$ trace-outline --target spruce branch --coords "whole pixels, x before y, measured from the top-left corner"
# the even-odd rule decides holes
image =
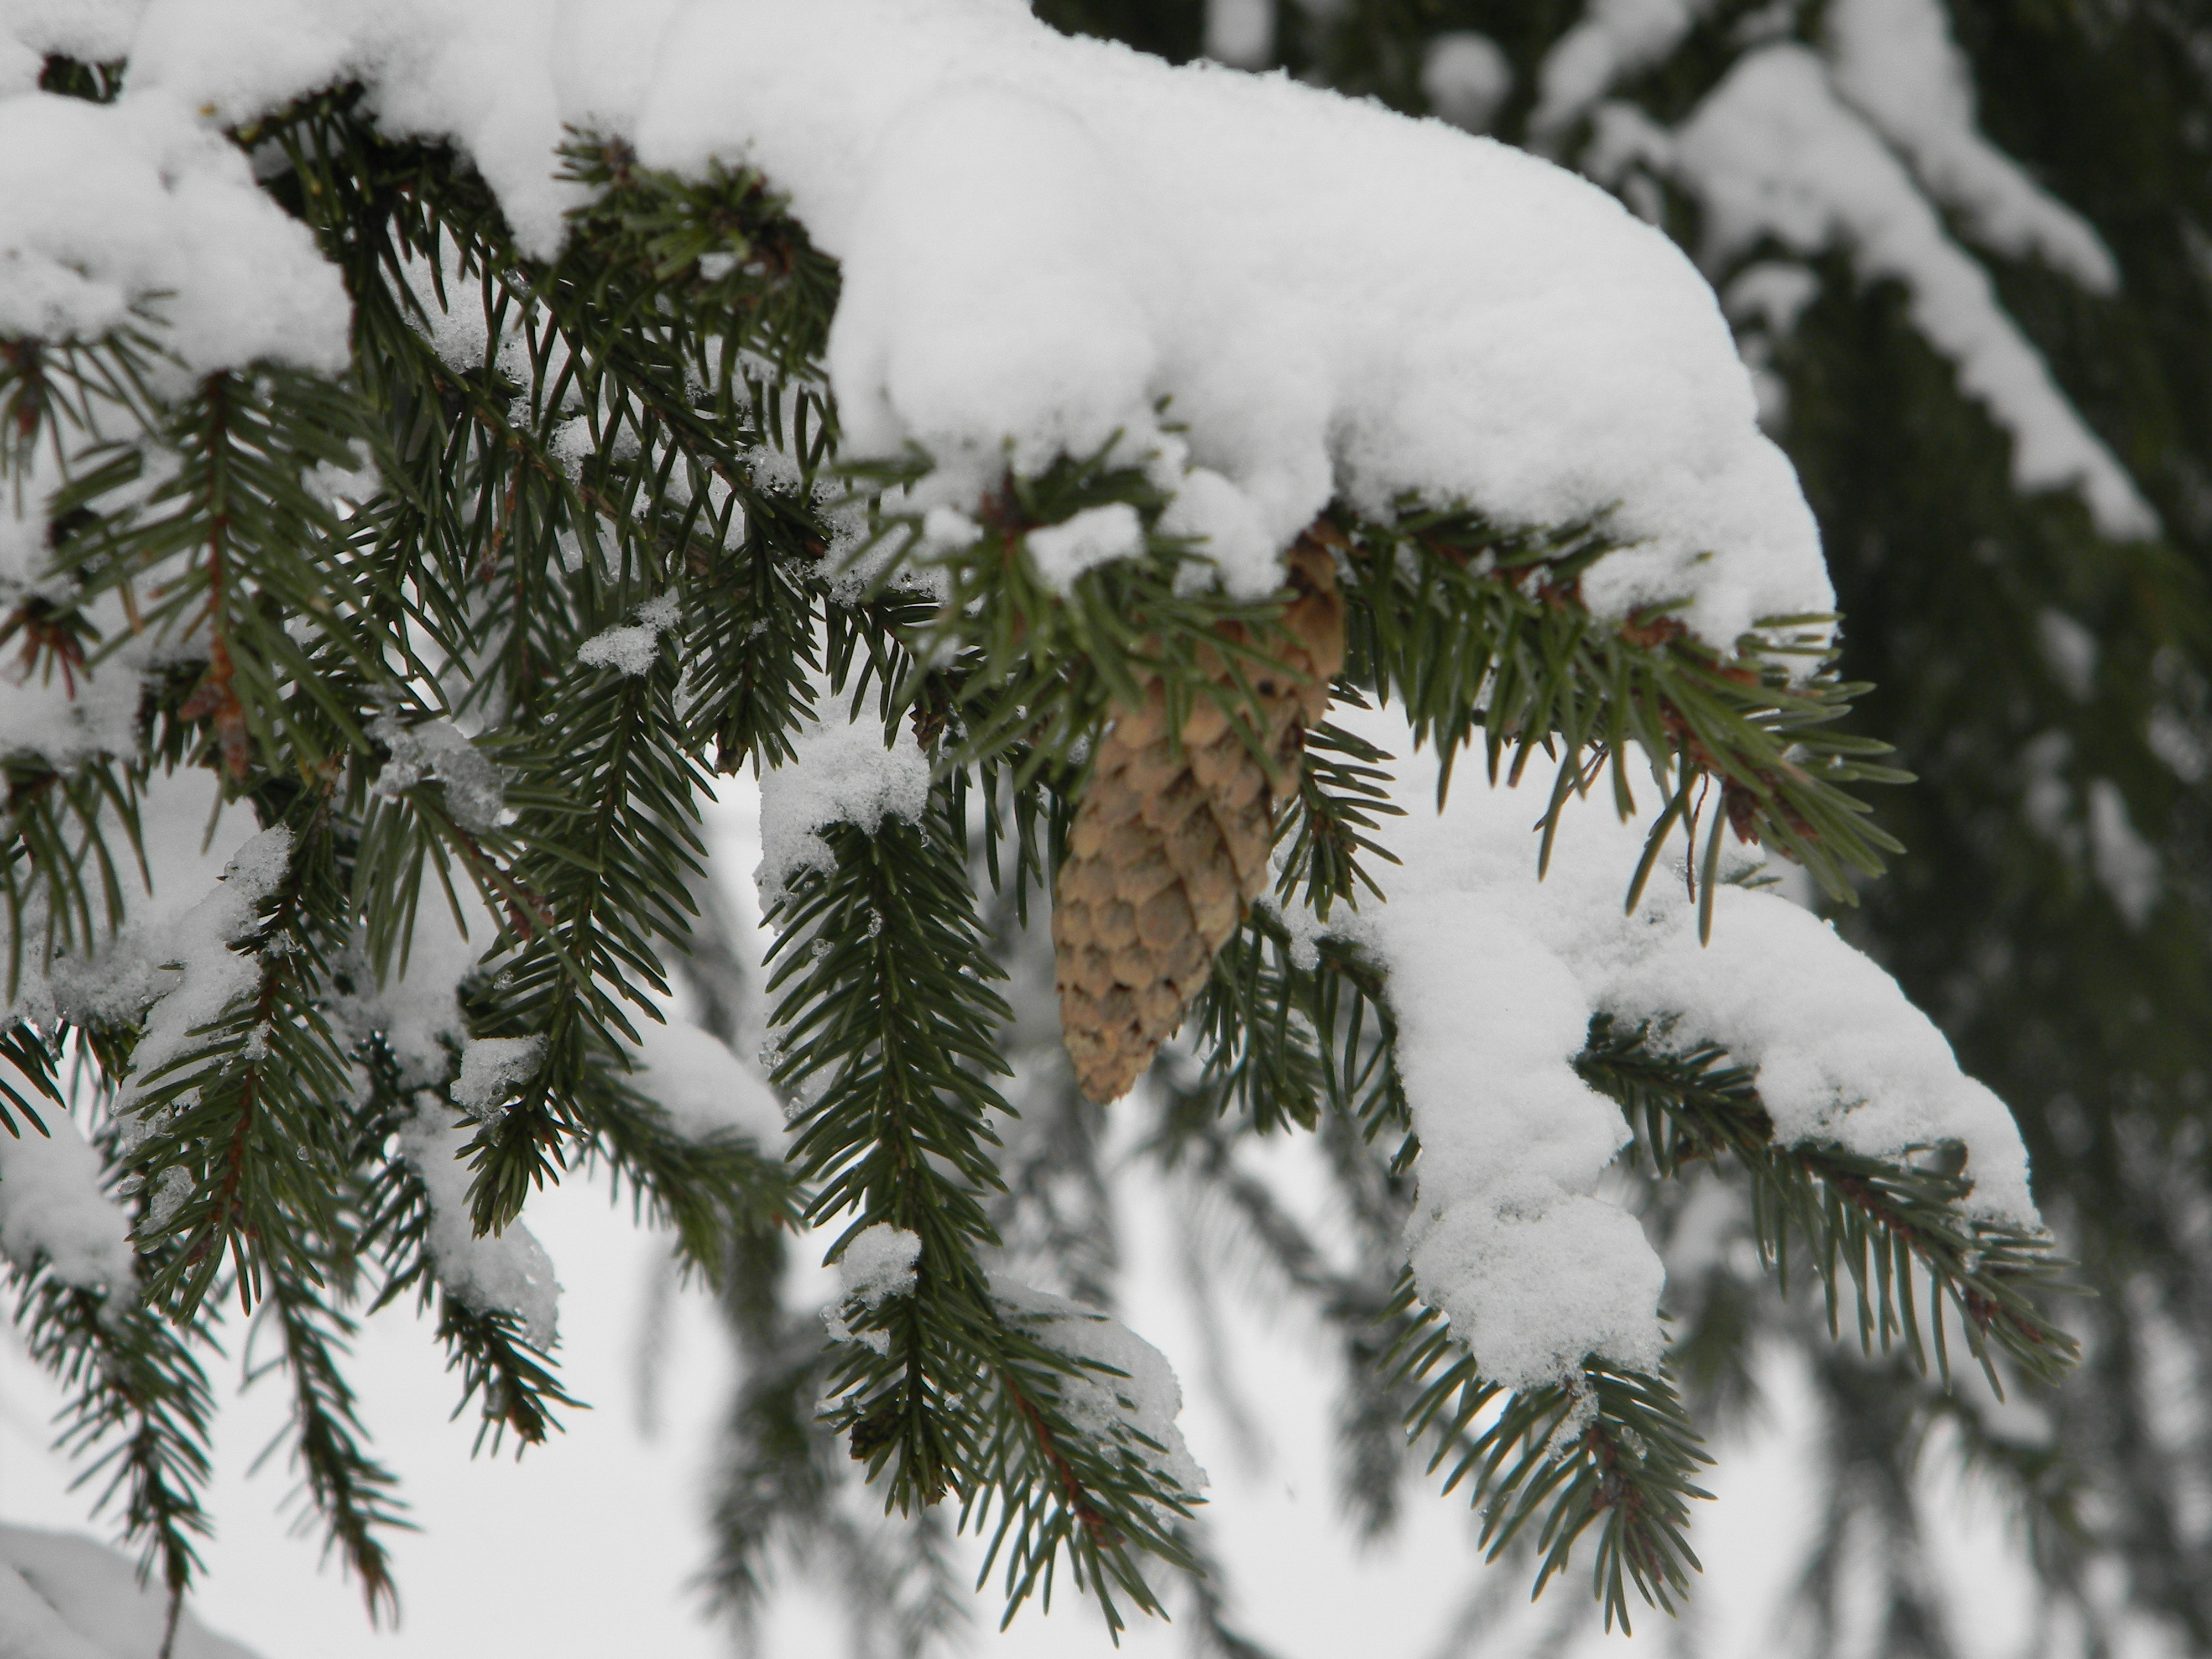
[[[498,1451],[507,1432],[514,1434],[518,1455],[561,1426],[555,1408],[581,1408],[583,1404],[564,1390],[549,1359],[528,1347],[514,1315],[471,1309],[440,1288],[427,1243],[432,1215],[429,1194],[419,1174],[402,1158],[385,1158],[381,1151],[400,1131],[427,1091],[406,1089],[393,1056],[381,1040],[373,1036],[363,1043],[362,1065],[368,1085],[352,1128],[358,1155],[367,1166],[359,1207],[362,1220],[356,1243],[356,1253],[380,1260],[383,1283],[368,1307],[371,1314],[413,1290],[419,1310],[438,1303],[437,1339],[447,1350],[447,1370],[459,1371],[462,1387],[454,1417],[477,1401],[479,1419],[474,1449]]]
[[[1032,1592],[1048,1599],[1060,1562],[1098,1596],[1110,1627],[1120,1627],[1116,1590],[1147,1611],[1158,1605],[1132,1552],[1181,1560],[1167,1522],[1191,1502],[1157,1467],[1161,1448],[1074,1421],[1063,1401],[1070,1381],[1100,1369],[1061,1350],[994,1293],[977,1253],[997,1242],[981,1200],[999,1185],[989,1117],[1007,1109],[988,1079],[1006,1073],[994,1034],[1009,1012],[988,983],[995,975],[942,790],[921,825],[887,817],[872,835],[850,823],[823,830],[836,868],[802,872],[772,910],[776,1080],[801,1101],[793,1158],[816,1193],[808,1218],[818,1222],[854,1212],[832,1255],[866,1227],[884,1224],[914,1234],[920,1243],[914,1287],[872,1308],[851,1302],[842,1315],[854,1338],[831,1365],[832,1425],[848,1435],[854,1456],[883,1481],[886,1507],[907,1514],[957,1494],[963,1527],[990,1528],[985,1575],[1004,1559],[1008,1619]]]
[[[1493,1560],[1532,1527],[1540,1560],[1535,1589],[1566,1567],[1573,1545],[1593,1525],[1598,1528],[1592,1579],[1607,1624],[1632,1630],[1627,1590],[1632,1584],[1643,1601],[1669,1612],[1699,1565],[1687,1542],[1689,1500],[1711,1496],[1692,1483],[1699,1466],[1710,1462],[1673,1387],[1666,1380],[1589,1358],[1563,1382],[1510,1391],[1481,1376],[1476,1358],[1454,1337],[1446,1321],[1420,1303],[1408,1271],[1387,1316],[1395,1326],[1393,1376],[1420,1389],[1408,1425],[1413,1437],[1431,1441],[1431,1474],[1449,1462],[1443,1491],[1471,1480],[1470,1500],[1483,1517],[1479,1540]]]
[[[290,1273],[271,1274],[267,1308],[278,1327],[279,1352],[257,1368],[247,1342],[246,1382],[265,1370],[281,1367],[292,1386],[291,1462],[301,1475],[301,1487],[325,1522],[325,1557],[336,1553],[346,1571],[357,1578],[373,1623],[398,1616],[398,1593],[382,1534],[389,1528],[411,1527],[396,1495],[397,1476],[369,1454],[355,1394],[343,1370],[356,1323]]]
[[[1651,832],[1653,851],[1707,787],[1719,791],[1704,862],[1711,866],[1726,829],[1741,841],[1767,844],[1802,864],[1832,898],[1854,902],[1851,876],[1879,874],[1881,854],[1902,850],[1844,786],[1907,781],[1907,775],[1874,761],[1888,745],[1828,729],[1863,688],[1839,679],[1817,617],[1771,618],[1725,656],[1698,642],[1663,606],[1640,611],[1612,628],[1601,625],[1581,601],[1581,576],[1614,547],[1599,526],[1540,532],[1498,527],[1477,515],[1407,502],[1391,524],[1334,519],[1319,529],[1345,559],[1351,649],[1346,678],[1366,692],[1402,702],[1418,741],[1438,744],[1440,789],[1448,787],[1454,758],[1480,734],[1493,778],[1510,751],[1513,780],[1537,750],[1590,757],[1583,768],[1565,768],[1548,813],[1542,858],[1565,801],[1609,774],[1613,803],[1624,817],[1636,811],[1628,765],[1630,744],[1641,747],[1667,811]],[[1811,658],[1813,672],[1800,677],[1791,659]]]
[[[2063,1376],[2078,1357],[2077,1341],[2042,1311],[2036,1298],[2066,1289],[2068,1267],[2048,1236],[1972,1216],[1965,1206],[1974,1184],[1956,1147],[1923,1147],[1899,1159],[1875,1159],[1820,1144],[1777,1145],[1753,1074],[1711,1043],[1675,1048],[1662,1029],[1625,1024],[1601,1013],[1576,1066],[1585,1080],[1620,1102],[1636,1134],[1635,1153],[1664,1177],[1703,1160],[1730,1160],[1750,1178],[1753,1231],[1763,1260],[1779,1273],[1785,1290],[1793,1236],[1823,1284],[1831,1336],[1838,1334],[1844,1284],[1851,1287],[1862,1350],[1886,1352],[1900,1340],[1920,1370],[1949,1375],[1944,1307],[1955,1313],[1972,1354],[2002,1395],[1994,1355],[2000,1352],[2029,1380],[2049,1384]],[[1929,1286],[1925,1316],[1914,1300],[1916,1275]]]
[[[57,1447],[82,1463],[77,1484],[96,1483],[94,1512],[117,1509],[125,1539],[142,1546],[145,1562],[173,1597],[189,1586],[201,1569],[198,1542],[213,1533],[203,1498],[211,1479],[211,1431],[215,1404],[196,1350],[212,1346],[211,1334],[201,1320],[179,1329],[142,1304],[116,1304],[108,1294],[80,1289],[36,1268],[10,1268],[19,1287],[15,1319],[28,1352],[69,1393]]]

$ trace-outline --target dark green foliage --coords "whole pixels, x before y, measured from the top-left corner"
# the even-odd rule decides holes
[[[1091,1588],[1116,1629],[1115,1589],[1147,1612],[1158,1607],[1129,1549],[1182,1561],[1172,1524],[1194,1498],[1151,1465],[1161,1449],[1125,1430],[1105,1440],[1071,1420],[1061,1401],[1067,1380],[1096,1365],[1066,1352],[994,1292],[978,1253],[998,1242],[983,1210],[983,1195],[999,1185],[988,1114],[1005,1106],[988,1077],[1002,1070],[993,1030],[1011,1012],[988,984],[999,972],[988,955],[941,795],[919,826],[889,817],[872,832],[840,824],[824,837],[836,860],[835,872],[803,872],[769,915],[777,929],[775,1081],[800,1095],[792,1157],[815,1193],[809,1218],[822,1222],[857,1212],[830,1251],[835,1257],[863,1226],[890,1224],[920,1239],[914,1289],[870,1308],[848,1303],[845,1316],[857,1337],[830,1365],[826,1393],[839,1401],[831,1420],[902,1515],[957,1496],[963,1525],[991,1529],[986,1575],[1003,1552],[1008,1619],[1034,1589],[1049,1604],[1054,1569],[1064,1549],[1079,1587]]]

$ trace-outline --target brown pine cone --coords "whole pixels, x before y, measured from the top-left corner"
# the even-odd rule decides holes
[[[1266,884],[1277,805],[1296,788],[1304,727],[1321,718],[1344,655],[1343,607],[1328,550],[1309,534],[1292,546],[1286,561],[1292,598],[1279,635],[1256,642],[1281,665],[1254,678],[1265,716],[1261,756],[1213,697],[1196,697],[1176,744],[1170,738],[1162,682],[1153,676],[1139,708],[1117,708],[1100,746],[1058,878],[1052,924],[1064,1040],[1085,1094],[1102,1104],[1127,1093],[1206,982],[1213,957]],[[1226,661],[1200,662],[1224,688],[1235,684]],[[1224,624],[1224,641],[1243,641],[1240,625]]]

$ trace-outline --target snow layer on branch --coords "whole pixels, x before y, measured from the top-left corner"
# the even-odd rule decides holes
[[[2120,538],[2154,535],[2159,523],[2131,479],[2055,384],[2043,360],[2006,314],[1983,267],[1951,240],[1904,166],[1860,116],[1838,99],[1820,59],[1801,46],[1778,44],[1746,55],[1674,135],[1670,160],[1695,187],[1706,210],[1711,258],[1719,264],[1771,237],[1802,254],[1845,246],[1869,276],[1895,278],[1909,290],[1915,325],[1957,367],[1960,382],[2014,437],[2014,481],[2025,491],[2080,487],[2101,532]]]
[[[132,1071],[117,1101],[118,1116],[129,1115],[156,1073],[192,1050],[199,1030],[217,1021],[230,1006],[258,988],[262,969],[255,958],[231,948],[257,926],[260,906],[283,883],[289,866],[293,840],[289,828],[276,824],[253,836],[240,847],[217,884],[167,930],[163,943],[173,955],[156,965],[164,981],[145,1018],[143,1033],[132,1051]]]
[[[781,1108],[769,1088],[714,1034],[678,1019],[665,1024],[641,1021],[634,1085],[667,1113],[676,1133],[696,1142],[728,1133],[751,1138],[767,1157],[779,1157],[786,1125]]]
[[[921,1247],[918,1234],[881,1222],[863,1230],[848,1241],[837,1263],[843,1297],[874,1310],[888,1297],[911,1294],[917,1283],[916,1267]]]
[[[111,62],[127,57],[144,8],[145,0],[0,0],[0,97],[35,88],[46,55],[58,54],[84,64]]]
[[[0,1654],[9,1659],[256,1659],[251,1650],[210,1632],[188,1608],[179,1616],[173,1640],[167,1638],[168,1599],[161,1584],[143,1583],[135,1562],[88,1538],[0,1524]]]
[[[481,1313],[509,1313],[521,1321],[526,1341],[542,1352],[550,1350],[556,1336],[558,1286],[549,1255],[519,1219],[496,1235],[476,1235],[470,1205],[471,1170],[464,1160],[472,1133],[444,1121],[444,1109],[432,1099],[408,1121],[398,1135],[400,1153],[421,1176],[428,1191],[430,1218],[426,1240],[439,1284],[460,1304]]]
[[[1168,65],[1106,43],[1060,37],[1003,0],[917,8],[875,0],[688,9],[666,35],[637,141],[647,161],[684,168],[742,154],[770,178],[845,274],[829,356],[848,454],[896,453],[914,441],[939,458],[939,490],[980,494],[1004,467],[1095,451],[1119,432],[1133,447],[1160,447],[1156,401],[1187,428],[1188,458],[1240,491],[1277,549],[1340,492],[1367,513],[1387,514],[1402,492],[1464,501],[1506,522],[1558,523],[1617,507],[1616,531],[1644,544],[1605,561],[1584,583],[1599,611],[1686,598],[1692,626],[1726,647],[1757,617],[1831,605],[1814,526],[1788,465],[1757,431],[1752,392],[1709,289],[1676,249],[1601,193],[1532,156],[1278,78]]]
[[[1598,1179],[1629,1134],[1619,1109],[1571,1069],[1595,1013],[1656,1026],[1680,1049],[1713,1042],[1753,1069],[1780,1144],[1831,1143],[1875,1158],[1952,1139],[1966,1148],[1972,1215],[2037,1228],[2025,1152],[2007,1109],[1987,1089],[1960,1073],[1946,1040],[1886,975],[1818,919],[1783,898],[1727,884],[1717,893],[1711,946],[1698,945],[1695,906],[1663,860],[1638,912],[1621,911],[1649,822],[1618,822],[1601,799],[1569,803],[1547,880],[1537,882],[1534,822],[1542,817],[1551,779],[1494,789],[1463,772],[1443,814],[1434,812],[1434,759],[1419,756],[1402,767],[1395,794],[1409,809],[1392,838],[1405,863],[1385,878],[1389,902],[1329,925],[1376,952],[1390,970],[1389,997],[1400,1024],[1399,1061],[1422,1146],[1408,1252],[1425,1297],[1450,1317],[1489,1375],[1516,1386],[1554,1379],[1589,1352],[1640,1366],[1660,1357],[1662,1267],[1633,1218],[1596,1195]],[[1370,738],[1403,755],[1411,747],[1402,722],[1377,714],[1352,716]],[[1313,929],[1311,916],[1291,911],[1293,926]]]
[[[0,99],[0,334],[94,337],[148,313],[164,319],[163,343],[195,373],[238,367],[263,357],[334,373],[348,363],[349,307],[337,271],[320,258],[309,232],[254,185],[246,155],[173,100],[149,94],[106,106],[33,91]]]
[[[1056,592],[1067,594],[1078,576],[1092,567],[1143,550],[1144,529],[1134,508],[1125,503],[1114,503],[1077,513],[1063,522],[1029,532],[1025,543],[1043,580]]]
[[[1584,579],[1584,594],[1601,613],[1682,599],[1696,631],[1725,648],[1758,617],[1831,607],[1814,526],[1787,462],[1756,430],[1754,397],[1710,291],[1685,258],[1601,192],[1534,157],[1282,79],[1166,64],[1107,43],[1059,36],[1015,1],[752,0],[714,7],[542,0],[154,0],[135,42],[123,109],[155,99],[239,121],[331,81],[361,76],[387,131],[451,136],[483,172],[530,252],[554,252],[575,192],[550,176],[564,119],[632,133],[648,163],[696,171],[712,156],[761,167],[844,273],[829,357],[849,457],[927,447],[941,464],[917,506],[973,502],[1004,471],[1121,442],[1210,479],[1201,524],[1229,527],[1218,556],[1234,592],[1269,586],[1276,553],[1335,495],[1379,515],[1406,493],[1465,502],[1505,523],[1553,524],[1604,514],[1631,542]],[[1161,399],[1183,439],[1160,430]]]
[[[1085,1370],[1063,1380],[1061,1404],[1070,1419],[1093,1438],[1108,1442],[1133,1430],[1160,1448],[1159,1467],[1187,1494],[1195,1495],[1208,1483],[1206,1473],[1193,1458],[1176,1424],[1182,1401],[1180,1383],[1164,1356],[1125,1325],[1095,1308],[993,1274],[991,1292],[1004,1311],[1042,1342],[1073,1358],[1109,1366],[1121,1376]]]
[[[510,1097],[537,1073],[544,1046],[542,1036],[519,1037],[468,1038],[462,1044],[461,1064],[450,1091],[454,1103],[479,1119],[497,1115]]]
[[[140,793],[146,867],[143,882],[129,852],[123,825],[110,811],[103,816],[103,829],[125,896],[129,922],[118,934],[105,934],[41,962],[34,942],[44,939],[46,895],[35,890],[25,910],[23,969],[16,998],[3,1015],[44,1023],[58,1018],[90,1024],[133,1020],[176,979],[173,966],[185,955],[179,930],[187,914],[214,890],[232,858],[252,834],[250,809],[219,806],[218,783],[208,771],[192,770],[150,777]],[[5,909],[0,908],[0,949],[12,949]]]
[[[1592,108],[1619,82],[1659,62],[1670,53],[1711,6],[1712,0],[1592,0],[1582,17],[1549,48],[1539,69],[1539,97],[1529,119],[1530,131],[1540,137],[1555,137]]]
[[[65,1109],[40,1097],[20,1079],[17,1092],[34,1101],[49,1133],[44,1136],[16,1114],[20,1139],[0,1130],[0,1252],[26,1273],[42,1253],[53,1276],[80,1289],[128,1290],[135,1282],[135,1256],[129,1243],[130,1217],[103,1189],[101,1159]]]
[[[2036,184],[2018,165],[1987,141],[1976,127],[1975,95],[1969,64],[1953,38],[1940,0],[1838,0],[1826,12],[1825,28],[1838,89],[1907,155],[1929,190],[1970,216],[1977,234],[1995,249],[2017,257],[2036,255],[2095,293],[2112,293],[2118,288],[2118,270],[2100,237],[2083,219]]]
[[[917,823],[928,808],[930,768],[907,723],[899,722],[887,747],[884,729],[872,701],[866,701],[858,719],[849,718],[848,698],[817,682],[816,707],[822,718],[808,717],[793,737],[793,758],[763,772],[760,780],[760,826],[763,857],[754,875],[763,909],[774,907],[801,870],[834,870],[836,859],[818,831],[833,823],[848,821],[872,833],[886,813]]]
[[[654,597],[637,608],[635,625],[618,625],[603,630],[584,641],[578,650],[578,659],[586,665],[612,667],[629,677],[641,677],[649,672],[658,658],[660,635],[676,626],[679,619],[679,602],[673,592]]]

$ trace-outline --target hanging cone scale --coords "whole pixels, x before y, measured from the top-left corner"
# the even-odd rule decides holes
[[[1213,957],[1266,884],[1277,808],[1296,787],[1305,727],[1321,718],[1344,655],[1343,607],[1329,551],[1309,532],[1286,556],[1291,600],[1276,637],[1252,641],[1274,660],[1246,668],[1264,720],[1257,732],[1241,729],[1228,712],[1240,695],[1229,659],[1208,652],[1200,659],[1223,696],[1196,696],[1178,733],[1170,731],[1163,683],[1152,676],[1138,707],[1118,707],[1103,737],[1058,876],[1052,925],[1064,1041],[1085,1096],[1103,1103],[1125,1094],[1181,1020],[1208,976]],[[1224,625],[1224,643],[1243,643],[1249,636],[1237,624]]]

